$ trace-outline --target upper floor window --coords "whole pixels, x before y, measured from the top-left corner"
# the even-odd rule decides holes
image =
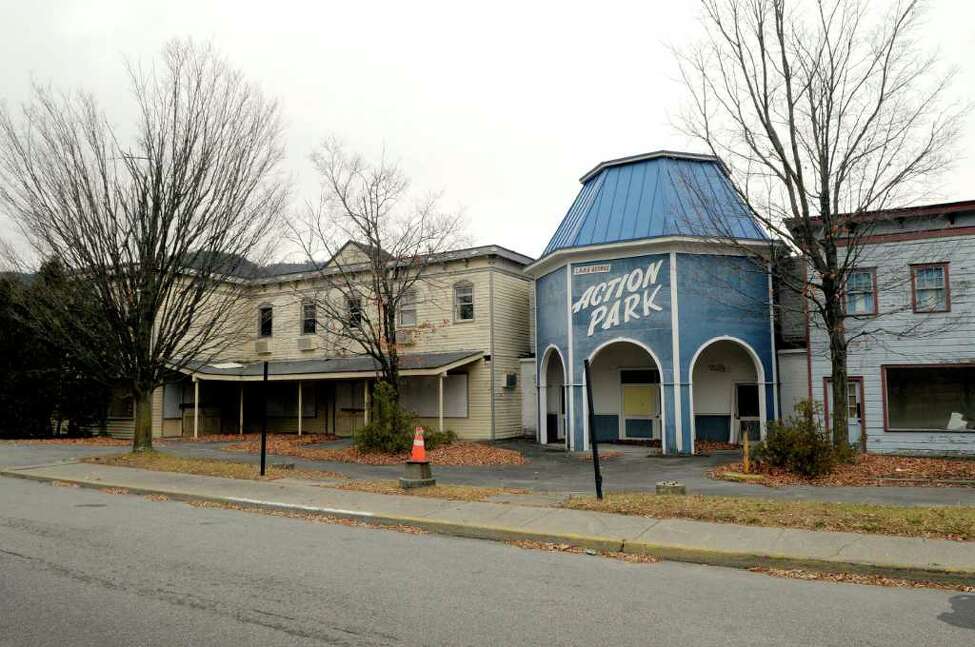
[[[361,327],[362,321],[362,305],[361,298],[351,298],[347,300],[347,304],[348,326],[356,328]]]
[[[876,275],[874,269],[856,269],[848,273],[846,291],[846,314],[851,315],[870,315],[877,314],[877,302]]]
[[[416,295],[414,290],[408,290],[401,295],[399,303],[399,324],[405,327],[416,326],[417,321]]]
[[[264,305],[259,308],[259,337],[271,337],[273,332],[273,307],[270,305]]]
[[[912,277],[912,300],[914,312],[948,312],[950,308],[950,292],[948,268],[948,263],[937,263],[911,266]]]
[[[458,282],[454,287],[454,317],[455,321],[470,321],[474,320],[474,288],[473,283],[466,281]]]
[[[308,300],[302,301],[302,334],[315,334],[317,330],[317,308],[315,302]]]

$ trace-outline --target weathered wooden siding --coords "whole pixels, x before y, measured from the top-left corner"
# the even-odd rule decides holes
[[[938,454],[975,453],[975,432],[885,432],[881,366],[888,364],[915,364],[970,363],[975,361],[975,301],[972,290],[975,273],[975,237],[959,236],[868,245],[863,251],[859,267],[877,267],[879,318],[849,324],[850,334],[872,333],[853,341],[848,360],[849,375],[863,377],[865,421],[869,451]],[[948,261],[951,293],[951,311],[947,313],[912,313],[909,264]],[[827,338],[818,319],[813,318],[810,327],[813,395],[822,405],[824,397],[824,378],[830,374]],[[899,333],[875,332],[879,327]]]

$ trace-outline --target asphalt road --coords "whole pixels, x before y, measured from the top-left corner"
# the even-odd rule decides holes
[[[525,550],[502,544],[313,522],[230,510],[193,508],[187,504],[0,478],[0,645],[349,645],[843,645],[972,645],[975,640],[975,595],[931,590],[907,590],[779,579],[740,571],[667,563],[643,566],[600,557]]]

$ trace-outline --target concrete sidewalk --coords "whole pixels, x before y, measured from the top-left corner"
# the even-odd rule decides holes
[[[652,554],[663,559],[732,567],[760,566],[885,574],[889,576],[975,584],[975,543],[913,538],[744,526],[674,519],[659,519],[508,503],[462,502],[411,496],[386,495],[340,490],[310,481],[285,479],[270,481],[237,480],[78,463],[0,470],[0,475],[44,481],[62,481],[95,488],[123,488],[132,493],[161,494],[180,500],[208,500],[264,509],[297,511],[380,523],[415,526],[435,533],[495,540],[529,540],[576,545],[597,550]]]

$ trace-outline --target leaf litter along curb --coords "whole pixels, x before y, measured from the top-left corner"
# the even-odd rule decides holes
[[[751,567],[749,571],[774,577],[812,581],[825,581],[835,583],[854,584],[895,588],[928,589],[935,589],[975,593],[975,586],[970,585],[887,577],[878,575],[868,575],[852,573],[827,573],[811,571],[800,569],[780,569],[764,567]]]
[[[971,487],[962,483],[952,483],[951,481],[975,481],[975,459],[955,459],[867,454],[857,456],[855,464],[839,464],[833,473],[819,477],[809,478],[761,465],[752,465],[751,473],[762,477],[761,483],[773,487],[783,487],[801,485],[829,487],[858,486]],[[707,473],[712,478],[721,479],[723,473],[742,474],[742,463],[733,463],[716,467]]]
[[[40,438],[6,439],[0,440],[0,445],[54,445],[77,446],[100,446],[121,447],[132,446],[132,441],[128,439],[120,439],[104,436],[94,436],[92,437],[70,438]]]
[[[309,443],[295,442],[293,436],[272,441],[269,435],[267,453],[285,455],[312,461],[328,461],[377,465],[397,465],[405,463],[409,458],[409,453],[395,454],[375,452],[361,452],[353,447],[336,448],[320,447],[308,447]],[[518,451],[477,442],[457,441],[450,444],[427,450],[427,459],[435,465],[456,466],[515,465],[525,464],[525,459]],[[225,447],[224,451],[247,453],[260,453],[259,439]]]
[[[655,564],[661,561],[649,554],[637,553],[627,553],[616,551],[598,551],[591,549],[586,549],[572,544],[564,543],[541,542],[529,540],[511,540],[504,543],[527,550],[537,550],[547,552],[561,552],[573,554],[605,557],[631,563],[646,564]]]
[[[815,501],[764,499],[749,497],[722,497],[697,495],[677,496],[661,496],[644,492],[612,492],[601,501],[589,496],[575,496],[562,505],[571,509],[616,513],[663,519],[688,519],[711,522],[767,527],[776,527],[943,539],[954,541],[975,541],[975,508],[959,506],[906,507]]]

